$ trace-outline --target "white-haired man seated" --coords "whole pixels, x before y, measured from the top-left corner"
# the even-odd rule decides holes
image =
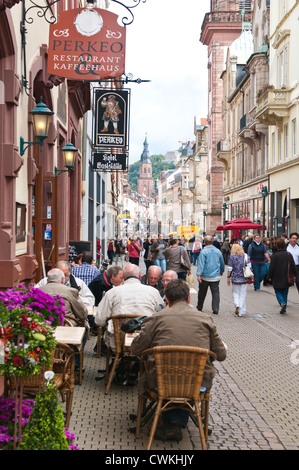
[[[157,310],[158,306],[164,303],[157,289],[152,286],[141,284],[141,274],[139,266],[129,263],[124,267],[124,284],[116,287],[107,292],[99,304],[95,317],[95,323],[99,326],[105,326],[108,317],[118,314],[133,314],[147,316],[151,316]],[[104,340],[106,345],[114,350],[115,342],[112,322],[110,322],[104,334]]]

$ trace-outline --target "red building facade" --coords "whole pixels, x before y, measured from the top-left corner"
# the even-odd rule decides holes
[[[222,109],[223,91],[221,75],[225,67],[226,52],[228,47],[239,37],[242,31],[242,21],[251,22],[254,0],[211,0],[211,11],[206,14],[203,22],[200,40],[203,44],[207,46],[209,79],[208,77],[208,127],[209,131],[208,142],[208,171],[207,175],[208,185],[208,203],[206,221],[206,232],[212,234],[215,232],[217,226],[222,223],[223,189],[223,178],[224,168],[223,163],[217,159],[217,144],[222,140]],[[242,8],[245,12],[242,16]]]
[[[43,267],[47,270],[54,266],[59,259],[68,259],[68,244],[71,239],[80,240],[81,208],[81,163],[83,151],[80,136],[80,121],[90,106],[90,89],[89,84],[67,80],[47,73],[47,38],[48,24],[43,18],[45,31],[40,44],[36,44],[39,36],[35,34],[34,23],[26,26],[26,42],[35,41],[36,54],[24,61],[25,48],[20,37],[20,19],[24,13],[22,2],[0,0],[0,289],[4,290],[21,283],[27,286],[36,282],[41,278]],[[41,95],[45,104],[54,114],[51,118],[48,137],[44,142],[41,152],[38,145],[28,147],[22,157],[20,153],[20,133],[27,142],[34,141],[32,119],[30,112],[40,100]],[[74,170],[69,177],[67,172],[55,176],[55,167],[64,168],[62,149],[70,140],[78,150]],[[56,6],[55,15],[65,7],[65,1],[61,0]],[[69,8],[76,6],[75,0]]]

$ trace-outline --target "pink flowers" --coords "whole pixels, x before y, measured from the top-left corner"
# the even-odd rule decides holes
[[[65,303],[59,295],[55,298],[45,293],[37,288],[31,288],[28,290],[24,288],[25,287],[20,285],[16,288],[10,289],[5,292],[0,292],[0,303],[8,309],[6,310],[13,310],[17,307],[23,308],[26,307],[28,311],[37,312],[41,318],[53,327],[59,326],[64,324],[65,311],[64,307]],[[24,319],[23,326],[26,327],[26,319]]]

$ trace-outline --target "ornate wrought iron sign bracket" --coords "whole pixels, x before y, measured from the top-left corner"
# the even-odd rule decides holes
[[[52,7],[61,0],[53,0],[53,1],[43,5],[38,4],[38,2],[33,0],[29,0],[32,5],[24,9],[24,22],[31,24],[33,23],[33,18],[31,15],[33,10],[37,9],[36,14],[39,18],[43,18],[50,24],[56,23],[56,18],[54,14],[53,15]],[[122,22],[124,26],[132,24],[134,20],[134,16],[132,12],[132,9],[136,8],[140,3],[144,3],[148,0],[129,0],[134,4],[128,5],[118,0],[110,0],[117,4],[126,9],[130,16],[122,16]],[[87,3],[94,5],[94,0],[87,0]],[[22,1],[25,3],[25,0]]]

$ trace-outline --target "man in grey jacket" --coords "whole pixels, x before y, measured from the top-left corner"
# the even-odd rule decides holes
[[[197,273],[197,279],[199,284],[197,309],[202,311],[205,298],[209,287],[210,287],[212,295],[212,308],[213,314],[218,314],[220,301],[220,296],[219,285],[220,279],[224,272],[225,267],[223,257],[221,251],[214,246],[213,245],[213,238],[210,236],[206,236],[204,241],[206,246],[204,248],[200,253],[198,260]]]

